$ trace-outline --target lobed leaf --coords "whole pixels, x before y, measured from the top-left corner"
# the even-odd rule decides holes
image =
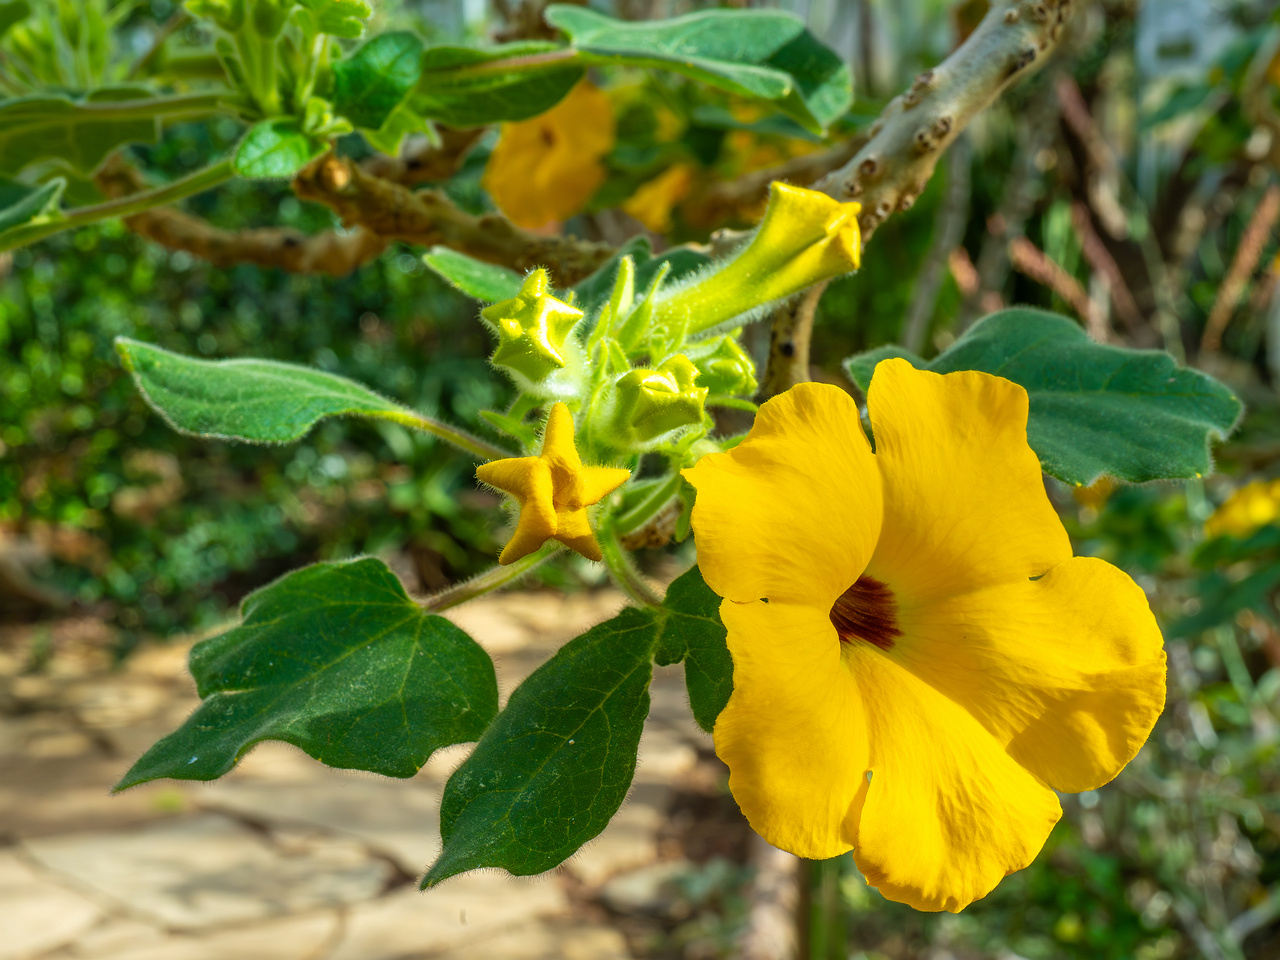
[[[274,119],[260,122],[249,129],[238,145],[233,158],[234,169],[240,176],[256,179],[291,179],[301,168],[324,152],[325,146],[323,141],[309,137],[294,119]]]
[[[333,65],[333,99],[335,110],[356,126],[377,131],[417,85],[423,70],[423,43],[417,36],[406,31],[394,31],[374,37],[349,56]]]
[[[771,101],[816,134],[848,110],[852,100],[851,74],[840,58],[811,35],[795,14],[765,10],[707,10],[662,21],[630,22],[617,20],[583,7],[556,3],[546,9],[545,20],[565,32],[588,62],[615,63],[667,69],[736,94]]]
[[[479,645],[449,620],[421,611],[381,560],[366,558],[343,562],[317,564],[292,573],[250,595],[243,604],[241,625],[193,647],[189,664],[203,702],[179,729],[156,743],[124,774],[115,791],[158,778],[209,780],[225,775],[256,742],[269,738],[289,742],[328,766],[366,770],[393,777],[411,777],[437,748],[478,738],[497,712],[497,690],[493,663]]]
[[[442,852],[421,883],[427,888],[466,870],[497,866],[517,875],[537,874],[558,865],[605,827],[626,796],[634,773],[638,744],[649,705],[648,687],[660,618],[652,611],[630,608],[568,643],[514,691],[510,701],[445,787],[441,810]]]
[[[1104,475],[1131,482],[1204,475],[1211,470],[1210,440],[1225,438],[1239,419],[1243,407],[1229,389],[1202,372],[1178,367],[1166,352],[1122,348],[1093,342],[1073,320],[1029,307],[996,312],[977,323],[930,363],[896,347],[884,347],[845,360],[850,377],[865,391],[870,384],[875,364],[889,357],[905,357],[918,368],[941,373],[974,369],[1006,378],[1026,388],[1031,403],[1026,437],[1046,472],[1071,484],[1089,484]]]
[[[334,415],[371,416],[407,423],[416,419],[411,411],[346,378],[301,366],[257,359],[207,360],[183,356],[146,343],[117,337],[116,347],[147,403],[175,429],[185,434],[255,443],[287,443],[301,438],[320,420]]]
[[[524,120],[544,112],[560,101],[585,76],[585,67],[577,61],[573,52],[547,42],[518,42],[481,50],[467,47],[441,46],[428,48],[423,57],[421,79],[409,102],[418,114],[457,127],[471,127],[500,122]]]
[[[13,177],[35,161],[50,160],[83,177],[89,177],[112,151],[127,143],[157,143],[160,128],[157,117],[120,119],[101,109],[103,105],[120,101],[153,99],[153,93],[141,88],[101,88],[79,101],[62,96],[33,95],[0,101],[0,176]]]
[[[703,730],[711,732],[733,689],[733,663],[726,643],[727,632],[719,616],[721,598],[706,585],[698,567],[694,567],[670,583],[663,604],[664,620],[658,642],[657,662],[664,664],[683,661],[687,689],[694,718]]]
[[[424,257],[425,263],[457,289],[470,296],[487,304],[514,298],[518,292],[523,280],[520,274],[507,268],[481,261],[447,247],[435,245]]]

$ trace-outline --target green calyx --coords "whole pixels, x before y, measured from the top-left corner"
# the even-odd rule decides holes
[[[236,32],[245,24],[246,10],[245,0],[188,0],[186,7],[193,16],[210,19],[227,32]]]
[[[753,396],[758,387],[753,360],[737,340],[738,330],[728,335],[689,347],[689,354],[698,372],[697,383],[714,396]]]
[[[704,405],[708,392],[707,388],[694,385],[699,373],[693,362],[683,355],[675,355],[654,369],[637,368],[623,375],[615,382],[616,402],[613,413],[612,435],[634,449],[650,446],[677,430],[702,423],[704,416]]]
[[[500,340],[490,361],[534,385],[540,383],[567,366],[573,345],[570,334],[583,316],[582,311],[552,296],[546,270],[538,269],[529,274],[514,298],[493,304],[481,311],[481,316],[491,327]]]

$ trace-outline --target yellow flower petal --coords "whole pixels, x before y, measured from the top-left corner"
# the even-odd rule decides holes
[[[852,840],[850,812],[866,784],[864,773],[870,767],[864,712],[859,689],[841,662],[841,647],[826,612],[815,607],[771,601],[741,604],[726,600],[720,605],[734,667],[734,690],[713,731],[717,754],[730,766],[730,790],[753,828],[773,845],[813,859],[829,858],[850,850]]]
[[[614,140],[614,118],[608,96],[584,80],[551,110],[526,121],[503,124],[501,136],[486,165],[483,183],[497,205],[514,223],[531,229],[565,219],[581,210],[606,178],[601,160],[612,148]]]
[[[708,584],[723,597],[743,602],[761,599],[829,606],[861,574],[880,534],[881,480],[853,400],[838,388],[817,384],[801,384],[762,405],[746,441],[727,453],[707,455],[683,474],[698,491],[693,513],[699,565]]]
[[[1166,665],[1162,637],[1142,590],[1124,572],[1101,560],[1079,556],[1054,567],[1040,579],[1000,585],[930,604],[919,610],[898,610],[903,637],[886,655],[969,712],[1022,765],[1056,789],[1073,793],[1093,789],[1113,779],[1140,749],[1164,706]]]
[[[965,709],[892,662],[880,650],[868,644],[846,645],[846,656],[865,703],[872,775],[854,838],[854,857],[860,871],[886,897],[923,910],[959,910],[991,891],[1005,875],[1027,866],[1039,851],[1062,813],[1055,794],[1010,757]]]
[[[1073,556],[1069,539],[1045,492],[1039,461],[1026,441],[1027,391],[1008,380],[974,371],[942,375],[914,369],[906,360],[891,359],[877,365],[868,398],[877,462],[884,479],[884,529],[866,573],[891,586],[901,604],[944,597],[996,584],[1024,581]]]
[[[504,459],[481,465],[476,472],[478,479],[514,497],[520,505],[520,515],[516,531],[498,559],[501,564],[509,564],[539,549],[547,539],[554,538],[591,560],[601,560],[600,549],[591,531],[585,507],[597,502],[628,479],[629,471],[616,468],[584,467],[575,446],[572,416],[566,404],[556,402],[549,413],[540,456]]]

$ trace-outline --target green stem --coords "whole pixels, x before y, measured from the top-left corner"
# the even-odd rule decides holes
[[[61,217],[38,223],[25,224],[0,233],[0,252],[30,244],[62,231],[109,219],[128,217],[158,206],[162,206],[204,191],[233,178],[235,173],[229,159],[157,188],[99,204],[74,208]]]
[[[452,444],[482,460],[506,459],[518,455],[473,435],[465,431],[424,415],[410,412],[399,413],[390,411],[372,411],[369,416],[390,421],[431,434]]]
[[[500,588],[519,578],[555,554],[562,547],[558,542],[550,541],[539,550],[505,566],[497,566],[469,580],[450,587],[426,599],[421,605],[426,609],[436,612],[454,607]]]
[[[227,91],[215,93],[207,93],[117,101],[77,103],[77,111],[84,119],[115,122],[208,113],[221,109],[223,101],[231,94]]]
[[[614,518],[609,517],[602,520],[597,529],[597,536],[605,564],[617,583],[631,599],[641,605],[656,606],[661,605],[661,599],[635,567],[627,551],[622,547]]]
[[[682,481],[681,475],[677,472],[669,476],[667,480],[653,490],[651,494],[631,509],[616,518],[617,528],[620,534],[630,533],[640,528],[660,512],[660,511],[679,491]]]

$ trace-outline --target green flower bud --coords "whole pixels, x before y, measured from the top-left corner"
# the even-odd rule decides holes
[[[697,385],[706,387],[711,395],[724,396],[753,396],[758,386],[755,374],[755,364],[750,356],[737,341],[736,333],[689,347],[689,354],[698,371]]]
[[[495,332],[500,342],[490,360],[531,384],[541,383],[567,366],[578,348],[570,334],[583,316],[583,312],[551,295],[549,279],[545,270],[539,268],[528,275],[516,297],[490,305],[481,311],[481,317]]]
[[[704,387],[694,386],[699,371],[688,358],[682,355],[674,355],[655,369],[633,369],[615,382],[615,404],[612,415],[613,436],[629,449],[639,449],[653,444],[674,431],[703,422],[705,400],[709,391]]]

